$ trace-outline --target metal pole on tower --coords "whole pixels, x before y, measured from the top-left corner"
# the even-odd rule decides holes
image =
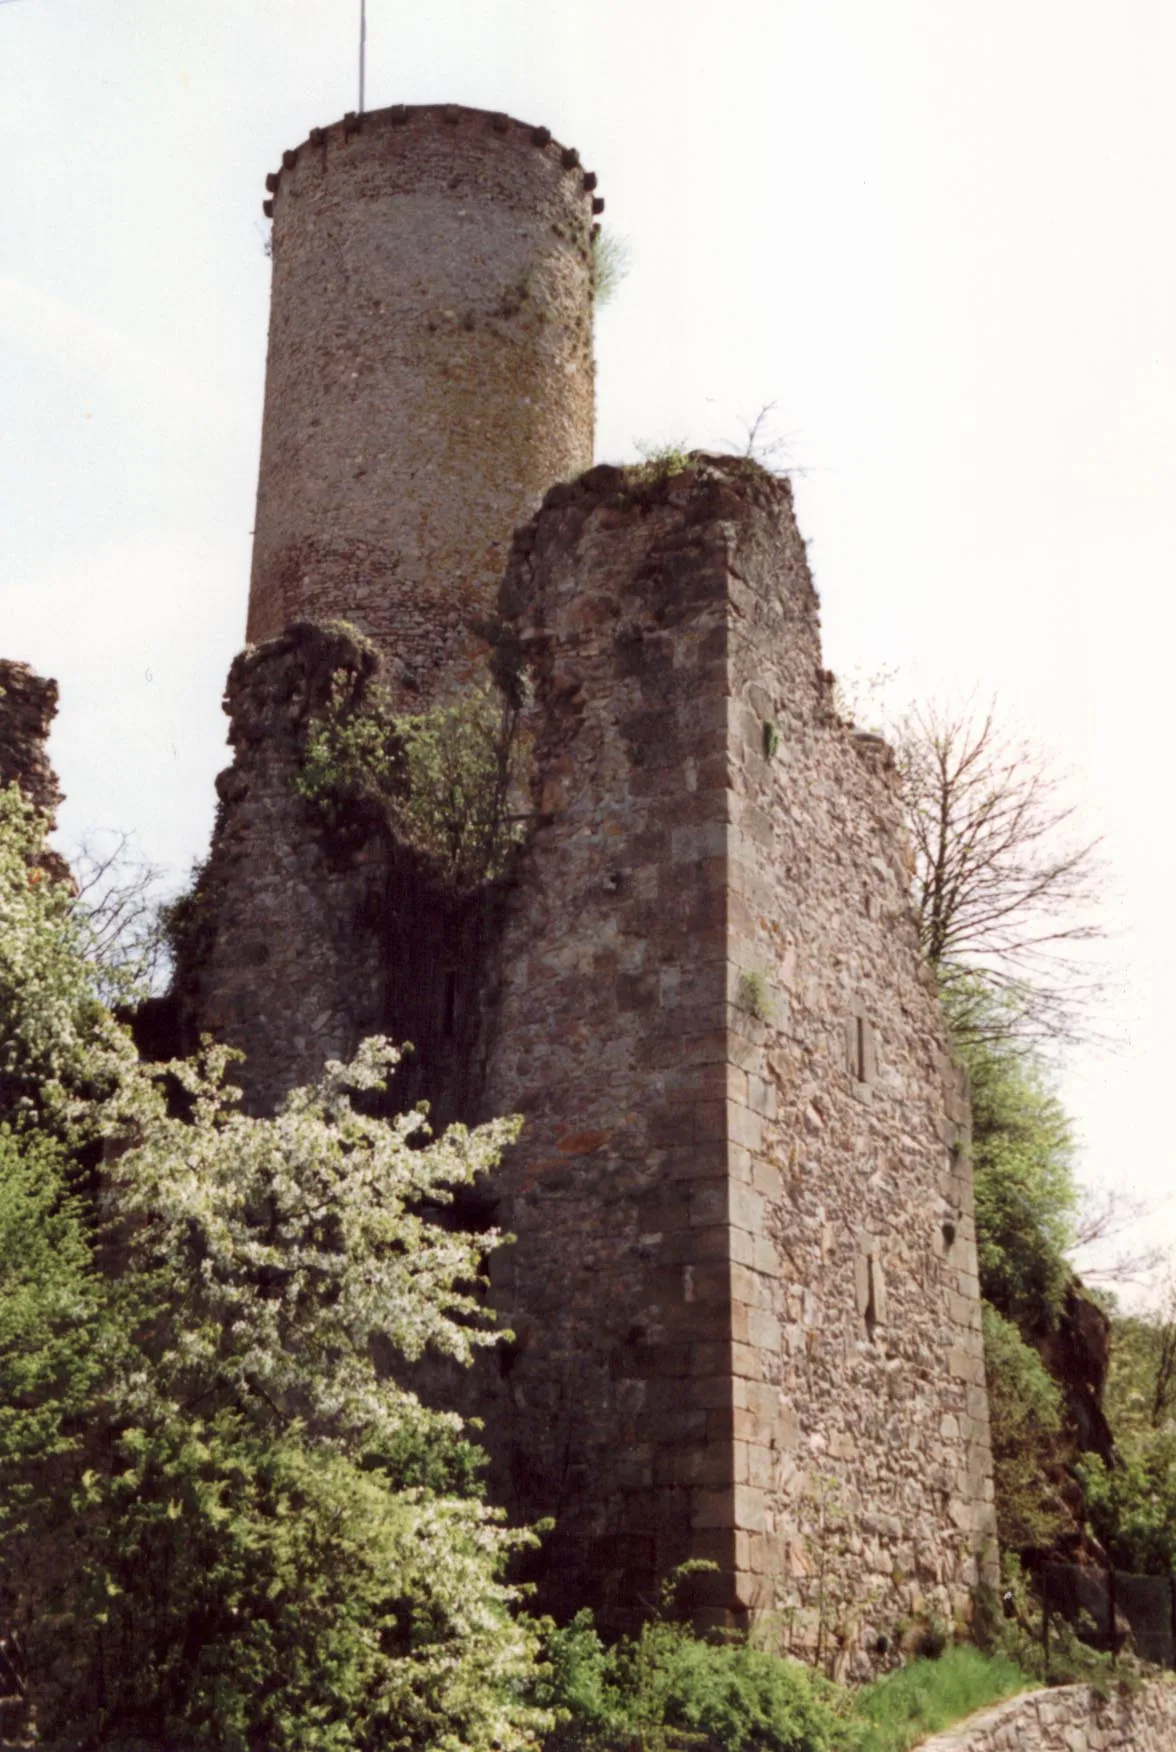
[[[365,100],[365,61],[366,39],[366,0],[360,0],[359,76],[359,91],[358,112],[361,116],[364,112]]]

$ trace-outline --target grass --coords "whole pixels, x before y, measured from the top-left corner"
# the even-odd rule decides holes
[[[862,1689],[854,1698],[853,1713],[847,1724],[849,1748],[854,1752],[906,1752],[927,1736],[951,1726],[972,1713],[1004,1700],[1033,1684],[1013,1662],[1002,1656],[986,1656],[970,1645],[951,1645],[937,1660],[917,1660]]]
[[[949,1645],[937,1659],[919,1659],[860,1689],[844,1688],[793,1661],[738,1640],[715,1641],[694,1636],[687,1626],[658,1620],[609,1647],[598,1635],[589,1612],[583,1612],[566,1627],[548,1629],[545,1675],[537,1701],[559,1712],[560,1725],[546,1743],[547,1752],[906,1752],[931,1735],[1034,1684],[1015,1662],[1002,1654],[985,1655],[971,1645]]]

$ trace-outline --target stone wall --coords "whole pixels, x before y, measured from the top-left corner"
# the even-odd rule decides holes
[[[423,696],[467,677],[480,659],[470,623],[489,612],[513,529],[532,514],[549,485],[588,466],[593,450],[592,241],[595,178],[545,130],[461,106],[427,105],[376,111],[315,132],[285,156],[273,184],[273,287],[248,637],[256,642],[281,634],[293,619],[347,617],[391,655],[389,681],[408,680]]]
[[[40,676],[25,663],[0,659],[0,788],[15,783],[44,818],[50,831],[55,826],[57,807],[64,800],[46,747],[52,723],[57,711],[58,693],[57,681]],[[46,848],[40,859],[43,869],[61,881],[72,881],[67,863],[58,853]]]
[[[1170,1682],[1156,1682],[1136,1692],[1118,1691],[1103,1701],[1087,1686],[1072,1686],[1026,1693],[922,1742],[920,1752],[1170,1752],[1176,1744],[1176,1687]]]
[[[728,1084],[733,1240],[733,1364],[745,1436],[735,1488],[748,1606],[785,1611],[803,1642],[856,1640],[901,1616],[961,1607],[981,1571],[995,1581],[995,1530],[964,1078],[952,1065],[909,899],[910,871],[891,754],[879,738],[854,733],[835,716],[821,659],[816,604],[799,535],[783,502],[741,528],[729,583]],[[749,980],[764,991],[766,1016],[755,1020],[744,997]]]
[[[401,1108],[428,1094],[440,1124],[469,1112],[477,1069],[478,1012],[472,993],[502,906],[498,888],[461,900],[445,893],[419,858],[392,840],[381,812],[358,804],[328,819],[298,793],[297,783],[308,726],[341,677],[354,700],[361,700],[380,672],[379,654],[342,627],[295,623],[283,636],[241,653],[232,666],[225,696],[235,760],[217,779],[219,803],[212,847],[183,915],[176,975],[169,999],[146,1007],[139,1032],[143,1047],[155,1056],[194,1050],[203,1031],[229,1042],[246,1054],[237,1074],[250,1112],[271,1112],[290,1087],[315,1080],[329,1058],[348,1058],[364,1037],[380,1032],[414,1047],[395,1080],[395,1100]]]
[[[18,784],[24,794],[53,826],[57,808],[63,798],[47,754],[47,742],[58,701],[57,682],[37,675],[27,664],[0,659],[0,785]]]
[[[418,1045],[398,1095],[428,1095],[441,1119],[521,1111],[527,1125],[477,1213],[518,1237],[491,1257],[492,1301],[515,1338],[444,1393],[484,1419],[493,1493],[519,1518],[556,1517],[539,1572],[542,1603],[562,1612],[590,1602],[615,1626],[651,1607],[660,1579],[688,1557],[717,1565],[694,1586],[699,1611],[723,1623],[774,1610],[794,1648],[863,1671],[870,1647],[905,1618],[963,1613],[992,1541],[991,1481],[966,1135],[967,1103],[919,956],[893,775],[886,749],[838,720],[821,663],[816,601],[786,486],[750,463],[700,457],[675,474],[601,467],[553,491],[515,540],[499,603],[534,678],[535,824],[513,876],[462,910],[449,905],[381,824],[362,813],[328,831],[293,786],[308,717],[340,668],[360,691],[373,681],[373,658],[342,630],[299,627],[237,660],[229,685],[236,764],[218,783],[223,805],[178,998],[187,1037],[210,1025],[247,1050],[247,1098],[260,1110],[372,1030]]]
[[[501,1221],[519,1240],[495,1260],[495,1300],[519,1337],[508,1369],[482,1400],[498,1486],[521,1513],[557,1515],[550,1572],[608,1611],[688,1555],[719,1564],[697,1592],[720,1617],[779,1610],[798,1649],[842,1645],[847,1660],[912,1613],[964,1613],[982,1565],[992,1577],[992,1493],[963,1091],[918,952],[896,793],[886,749],[837,720],[821,665],[817,607],[786,484],[738,462],[699,459],[668,481],[601,467],[553,493],[517,543],[501,597],[537,678],[542,822],[527,855],[504,940],[485,1108],[526,1114],[524,1142],[498,1178]]]

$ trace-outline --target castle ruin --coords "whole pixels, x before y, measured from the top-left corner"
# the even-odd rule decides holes
[[[181,1046],[206,1028],[246,1050],[245,1097],[260,1112],[373,1031],[414,1042],[397,1093],[430,1099],[437,1123],[519,1111],[525,1130],[469,1217],[517,1237],[490,1256],[491,1303],[514,1337],[443,1391],[483,1420],[492,1494],[518,1519],[556,1518],[538,1573],[541,1603],[563,1613],[588,1603],[618,1626],[647,1611],[667,1573],[692,1557],[716,1566],[693,1581],[701,1618],[725,1624],[779,1611],[795,1648],[836,1647],[851,1671],[900,1618],[964,1615],[976,1580],[993,1575],[994,1522],[964,1082],[953,1065],[909,900],[910,872],[890,751],[839,719],[821,654],[817,602],[787,483],[747,460],[700,455],[660,468],[592,467],[591,300],[595,178],[544,129],[453,105],[355,115],[311,134],[270,179],[274,284],[248,648],[234,663],[227,694],[235,762],[217,781],[222,807],[171,1009]],[[473,896],[451,896],[374,816],[327,835],[295,785],[308,727],[341,678],[356,701],[381,679],[410,710],[457,693],[482,671],[490,623],[505,629],[531,680],[534,769],[531,828],[512,871]]]

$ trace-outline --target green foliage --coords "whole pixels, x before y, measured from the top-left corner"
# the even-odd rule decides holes
[[[56,1682],[41,1713],[44,1730],[60,1748],[108,1743],[105,1736],[238,1748],[484,1747],[523,1744],[520,1729],[544,1720],[510,1701],[532,1670],[533,1645],[525,1625],[511,1622],[508,1591],[488,1584],[486,1538],[501,1539],[479,1503],[392,1489],[385,1478],[292,1425],[283,1434],[266,1434],[246,1415],[223,1411],[212,1418],[170,1418],[149,1429],[133,1427],[115,1437],[110,1465],[84,1473],[71,1502],[81,1528],[82,1557],[50,1639],[38,1625],[30,1626],[33,1654]]]
[[[550,1752],[671,1752],[692,1747],[709,1752],[905,1752],[927,1735],[1025,1687],[1025,1672],[1004,1654],[985,1655],[972,1647],[952,1646],[937,1660],[918,1660],[855,1692],[833,1685],[810,1670],[736,1638],[710,1640],[693,1635],[687,1627],[658,1620],[610,1648],[599,1639],[589,1612],[582,1612],[564,1629],[548,1629],[542,1700],[561,1717],[561,1726],[547,1744]]]
[[[643,460],[634,472],[640,481],[648,485],[660,485],[673,476],[686,471],[692,466],[690,456],[685,447],[685,441],[679,440],[658,445],[647,442],[638,442],[637,448]]]
[[[1062,1426],[1062,1403],[1058,1386],[1014,1325],[986,1302],[983,1308],[985,1358],[992,1434],[995,1495],[1000,1543],[1010,1550],[1047,1549],[1069,1521],[1050,1478],[1051,1461]]]
[[[1080,1468],[1088,1522],[1118,1568],[1163,1576],[1176,1571],[1176,1298],[1170,1285],[1159,1306],[1130,1315],[1112,1314],[1111,1362],[1103,1404],[1115,1438],[1115,1456],[1110,1466],[1094,1455],[1084,1455]]]
[[[104,1329],[113,1292],[95,1268],[80,1201],[69,1191],[64,1153],[55,1142],[35,1134],[16,1135],[0,1125],[0,1475],[6,1485],[0,1496],[0,1540],[22,1531],[33,1488],[25,1468],[46,1469],[77,1449],[79,1428],[107,1362]]]
[[[1088,1684],[1105,1698],[1117,1676],[1110,1656],[1081,1642],[1074,1629],[1058,1616],[1051,1617],[1047,1666],[1040,1599],[1015,1553],[1002,1554],[1002,1593],[999,1598],[990,1587],[977,1589],[974,1630],[979,1647],[988,1655],[1009,1660],[1031,1681],[1038,1684]]]
[[[303,750],[297,788],[302,796],[328,813],[349,801],[383,802],[399,790],[402,777],[395,718],[387,694],[372,687],[362,699],[357,699],[352,677],[342,669],[334,674],[325,708],[312,721]]]
[[[1126,1316],[1112,1309],[1111,1355],[1103,1407],[1119,1442],[1130,1441],[1171,1425],[1176,1415],[1176,1298],[1171,1285],[1159,1307]]]
[[[99,1000],[100,970],[88,953],[84,923],[75,910],[70,885],[54,879],[41,865],[45,825],[14,785],[0,791],[0,1121],[17,1131],[51,1124],[59,1133],[76,1135],[89,1119],[86,1100],[114,1086],[132,1049]]]
[[[398,836],[425,856],[447,886],[462,894],[503,873],[523,835],[522,821],[508,809],[520,762],[519,708],[489,686],[478,687],[423,714],[396,714],[386,694],[371,690],[358,702],[346,676],[337,676],[326,708],[310,726],[297,783],[301,794],[331,818],[348,805],[362,802],[380,808]]]
[[[404,755],[408,791],[395,813],[400,832],[433,862],[453,889],[462,892],[503,874],[524,833],[522,823],[508,814],[508,803],[517,757],[517,715],[490,688],[479,688],[426,714],[399,717],[395,722]]]
[[[687,1627],[659,1620],[645,1625],[639,1634],[606,1648],[594,1628],[590,1612],[581,1612],[565,1629],[549,1631],[545,1649],[551,1672],[540,1695],[544,1703],[561,1711],[564,1722],[550,1746],[564,1752],[604,1752],[608,1748],[632,1748],[634,1752],[670,1752],[693,1746],[739,1752],[831,1752],[837,1743],[838,1723],[821,1681],[804,1668],[739,1641],[711,1642],[695,1636]]]
[[[1028,1333],[1054,1329],[1072,1272],[1065,1253],[1072,1240],[1076,1194],[1073,1163],[1074,1146],[1071,1126],[1034,1054],[1024,1043],[972,1033],[957,1038],[957,1048],[971,1075],[973,1121],[973,1147],[977,1240],[982,1293],[1000,1313]]]
[[[1170,1427],[1142,1434],[1120,1448],[1114,1465],[1107,1466],[1097,1454],[1084,1455],[1079,1468],[1085,1493],[1087,1518],[1117,1568],[1148,1574],[1167,1575],[1176,1570],[1176,1431]]]
[[[482,1254],[497,1238],[444,1231],[419,1214],[489,1167],[516,1128],[507,1122],[430,1140],[418,1113],[385,1123],[361,1111],[364,1094],[381,1088],[397,1054],[382,1041],[368,1042],[351,1066],[329,1065],[319,1085],[294,1092],[272,1121],[243,1116],[225,1079],[230,1054],[210,1048],[199,1061],[146,1069],[94,999],[70,912],[36,872],[39,830],[12,802],[0,820],[0,964],[5,970],[6,1126],[0,1125],[0,1594],[25,1652],[40,1744],[61,1749],[159,1744],[237,1749],[524,1748],[548,1719],[525,1699],[538,1645],[502,1572],[528,1534],[507,1531],[475,1493],[476,1458],[455,1417],[429,1410],[376,1366],[376,1352],[418,1357],[427,1345],[463,1360],[494,1338],[476,1295]],[[96,1176],[87,1140],[102,1138],[106,1165]],[[183,1119],[165,1101],[164,1078],[182,1095]]]
[[[742,972],[739,978],[737,1000],[738,1007],[755,1019],[766,1022],[771,1020],[771,1000],[764,974],[757,971]]]
[[[937,1660],[918,1660],[863,1688],[854,1698],[854,1713],[864,1725],[851,1722],[846,1740],[854,1752],[905,1752],[928,1735],[949,1726],[976,1711],[1008,1698],[1026,1687],[1028,1680],[1019,1666],[1005,1655],[986,1655],[972,1646],[957,1645],[948,1648]]]

